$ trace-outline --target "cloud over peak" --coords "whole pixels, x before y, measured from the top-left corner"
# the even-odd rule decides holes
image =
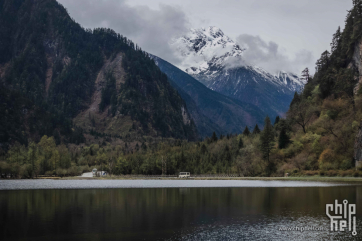
[[[245,49],[243,53],[243,59],[249,64],[258,66],[272,73],[275,73],[281,71],[285,71],[294,73],[298,74],[304,68],[311,65],[313,61],[313,57],[312,52],[305,50],[301,50],[292,58],[286,55],[284,50],[280,48],[278,44],[272,41],[268,42],[264,40],[259,36],[255,36],[247,34],[242,34],[237,37],[237,42],[241,48]]]

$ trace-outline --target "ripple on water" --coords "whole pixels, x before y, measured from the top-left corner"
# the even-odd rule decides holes
[[[0,180],[0,190],[21,190],[44,189],[83,189],[116,188],[202,188],[225,187],[325,187],[349,185],[348,184],[317,182],[295,181],[272,181],[250,180]]]
[[[168,240],[183,240],[187,241],[220,240],[302,240],[349,240],[354,238],[350,232],[331,232],[329,229],[329,220],[326,220],[324,216],[316,217],[304,217],[292,220],[288,217],[282,216],[274,216],[266,218],[261,222],[254,223],[252,222],[241,220],[233,224],[227,225],[220,223],[216,223],[213,225],[203,225],[190,230],[184,230]],[[281,231],[281,229],[285,227],[318,227],[324,230],[306,231]],[[362,223],[359,219],[357,226],[361,227]]]

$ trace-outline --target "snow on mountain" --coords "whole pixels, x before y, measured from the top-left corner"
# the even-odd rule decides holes
[[[223,80],[220,75],[228,76],[232,70],[240,68],[247,70],[253,73],[254,78],[248,79],[239,77],[235,84],[240,85],[241,81],[245,86],[252,81],[266,81],[282,89],[277,92],[293,91],[291,92],[300,91],[306,83],[295,74],[282,71],[276,74],[272,74],[257,66],[250,65],[243,60],[243,52],[248,50],[242,48],[233,40],[224,34],[222,30],[216,27],[207,27],[209,28],[193,29],[185,36],[175,39],[171,42],[171,46],[177,50],[178,56],[182,61],[178,67],[202,82],[211,89],[216,90],[215,86],[221,83],[215,83]]]
[[[288,109],[295,91],[301,91],[305,82],[295,74],[282,71],[275,74],[267,71],[257,66],[249,64],[243,59],[243,54],[249,49],[243,49],[232,39],[224,34],[222,30],[216,27],[207,27],[209,28],[193,29],[185,36],[175,39],[171,42],[171,46],[176,50],[178,57],[182,60],[178,67],[202,83],[210,89],[225,95],[257,106],[272,118],[278,115],[283,116]]]
[[[197,74],[208,69],[211,59],[213,64],[224,65],[231,58],[237,58],[242,56],[243,50],[231,39],[222,32],[221,29],[214,27],[207,27],[209,28],[195,29],[191,29],[190,33],[186,36],[173,40],[171,44],[173,46],[177,49],[183,60],[181,65],[177,66],[190,74]]]

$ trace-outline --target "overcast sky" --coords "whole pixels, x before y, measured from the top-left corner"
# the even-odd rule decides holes
[[[344,27],[344,22],[347,12],[352,6],[352,0],[57,0],[65,6],[72,17],[83,26],[87,28],[104,27],[109,27],[129,38],[138,44],[145,50],[177,65],[179,60],[174,56],[173,51],[168,44],[171,38],[185,34],[189,28],[196,28],[214,26],[221,28],[225,34],[249,48],[249,52],[245,57],[251,62],[272,71],[276,68],[287,71],[300,72],[306,65],[314,70],[314,64],[324,50],[329,49],[332,36],[338,26]]]

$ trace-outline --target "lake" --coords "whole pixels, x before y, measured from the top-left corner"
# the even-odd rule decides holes
[[[281,181],[255,181],[229,180],[225,181],[177,180],[0,180],[0,240],[337,240],[351,240],[362,239],[362,186],[330,183]],[[340,204],[344,200],[357,205],[357,236],[353,237],[351,232],[330,232],[330,220],[326,215],[326,204],[333,204],[336,198]],[[299,231],[283,231],[284,228],[303,227],[316,227],[319,230]]]

